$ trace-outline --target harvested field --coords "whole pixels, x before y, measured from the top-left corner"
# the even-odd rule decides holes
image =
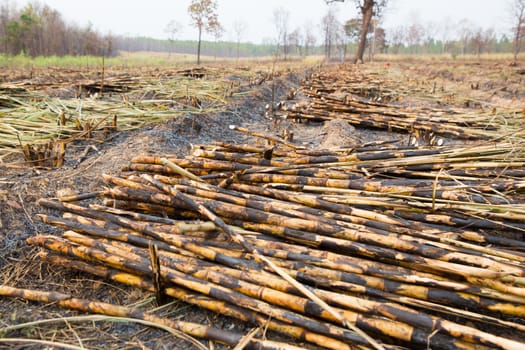
[[[291,64],[285,67],[143,70],[140,77],[122,70],[78,81],[68,75],[50,74],[55,80],[14,79],[0,87],[0,171],[0,263],[2,280],[0,290],[0,348],[37,340],[89,349],[192,348],[253,348],[520,349],[525,342],[525,262],[524,130],[521,121],[525,110],[522,68],[500,60],[431,62],[413,60],[353,65],[326,64],[309,67]],[[15,326],[25,322],[58,319],[51,322]],[[86,317],[86,313],[107,316]]]

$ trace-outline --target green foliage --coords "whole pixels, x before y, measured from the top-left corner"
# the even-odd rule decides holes
[[[7,34],[4,40],[13,48],[11,52],[16,53],[31,54],[32,46],[30,43],[33,39],[37,28],[41,27],[40,17],[33,9],[33,5],[30,3],[23,8],[18,17],[11,19],[7,24]]]
[[[111,37],[103,37],[90,27],[84,28],[66,24],[62,19],[60,14],[46,5],[37,2],[28,4],[21,10],[11,10],[7,7],[0,6],[0,53],[15,55],[26,54],[31,56],[48,55],[111,55]]]
[[[450,40],[445,42],[441,40],[437,40],[433,38],[430,38],[425,41],[417,44],[409,45],[403,44],[396,48],[394,53],[405,54],[447,54],[452,56],[450,57],[457,57],[460,55],[465,55],[478,54],[479,46],[474,40],[468,40],[464,42],[461,40]],[[508,53],[512,52],[513,44],[505,35],[500,38],[492,37],[484,42],[483,41],[482,53]]]
[[[360,32],[361,30],[362,22],[360,18],[355,18],[347,21],[344,25],[344,29],[346,36],[350,38],[353,41],[357,41],[359,38]]]

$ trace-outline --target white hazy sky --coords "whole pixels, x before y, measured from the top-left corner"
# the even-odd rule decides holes
[[[146,36],[163,39],[168,37],[165,31],[167,25],[172,19],[180,22],[185,30],[177,38],[184,39],[196,39],[196,32],[191,26],[187,10],[190,0],[86,0],[82,1],[72,0],[39,0],[43,3],[59,11],[67,22],[73,22],[83,26],[92,23],[95,29],[102,33]],[[508,0],[390,0],[388,8],[384,16],[384,27],[388,28],[417,21],[422,24],[429,22],[456,22],[466,18],[476,26],[493,27],[499,33],[508,32],[511,27]],[[272,19],[274,9],[282,7],[290,11],[290,28],[294,28],[308,25],[316,27],[327,10],[324,0],[218,0],[219,8],[219,19],[226,29],[223,40],[234,40],[233,22],[240,21],[247,23],[243,41],[262,42],[275,36]],[[357,16],[357,11],[352,0],[337,5],[339,19],[344,20]],[[19,8],[24,7],[28,0],[9,0]]]

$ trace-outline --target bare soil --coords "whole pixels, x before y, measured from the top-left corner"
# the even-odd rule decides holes
[[[65,189],[80,193],[95,191],[104,185],[100,174],[118,174],[133,156],[140,154],[172,154],[183,156],[189,153],[193,145],[218,141],[237,143],[260,142],[246,135],[227,128],[232,123],[256,131],[281,135],[286,128],[294,134],[294,143],[312,148],[349,147],[376,140],[397,140],[401,143],[407,143],[408,135],[384,131],[355,128],[339,121],[327,123],[295,123],[287,120],[277,125],[265,117],[265,105],[283,99],[290,89],[296,88],[308,72],[302,70],[290,72],[251,89],[249,94],[233,99],[225,112],[201,116],[197,118],[188,115],[134,131],[120,132],[104,142],[89,140],[76,141],[68,146],[64,166],[58,169],[44,170],[9,164],[0,164],[0,283],[21,288],[58,291],[78,297],[129,306],[140,305],[148,310],[154,308],[153,295],[121,285],[105,282],[86,274],[40,263],[37,248],[30,247],[24,242],[28,237],[38,234],[54,233],[56,229],[41,224],[35,215],[43,210],[35,203],[39,198],[57,197],[57,192]],[[366,74],[386,77],[404,91],[395,102],[401,105],[423,105],[431,107],[462,106],[472,108],[525,108],[525,76],[516,73],[523,66],[512,66],[502,61],[445,63],[409,61],[392,63],[386,72],[385,61],[361,67]],[[88,322],[74,324],[64,322],[50,325],[29,327],[6,334],[11,338],[33,338],[57,341],[93,349],[158,349],[193,348],[189,344],[162,331],[136,324],[101,322],[95,324]],[[77,315],[77,312],[63,309],[51,304],[40,304],[12,298],[0,298],[0,328],[29,321]],[[200,323],[244,334],[256,327],[175,301],[157,313],[171,318]],[[48,90],[47,93],[66,94],[73,91],[67,87],[69,76],[65,75],[60,82],[60,88]],[[451,98],[425,98],[435,85]],[[37,349],[43,345],[8,345],[0,343],[0,349]],[[21,79],[21,73],[11,75],[3,74],[3,81]],[[87,156],[79,163],[79,158],[90,146]],[[284,340],[281,336],[269,334],[269,338]],[[226,348],[216,343],[214,349]]]

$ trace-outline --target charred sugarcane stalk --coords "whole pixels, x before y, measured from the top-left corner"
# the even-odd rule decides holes
[[[363,270],[364,265],[358,261],[343,256],[319,254],[309,249],[307,251],[298,246],[290,246],[259,240],[246,238],[251,242],[259,247],[264,252],[274,256],[286,259],[288,255],[284,252],[290,249],[298,252],[305,250],[300,255],[294,255],[293,260],[301,257],[302,261],[331,269],[342,269],[343,273],[332,273],[332,270],[327,270],[312,268],[308,270],[312,276],[329,277],[337,281],[344,281],[362,284],[364,280],[367,286],[375,287],[404,295],[419,297],[426,295],[439,295],[440,300],[447,299],[451,305],[468,306],[473,298],[464,292],[479,293],[483,295],[490,295],[497,299],[513,301],[512,297],[505,295],[500,295],[494,291],[472,288],[465,284],[437,279],[433,276],[400,268],[392,269],[387,265],[375,266],[371,263],[367,270]],[[105,237],[131,243],[138,246],[147,247],[151,241],[132,235],[117,232],[100,230],[97,226],[86,224],[80,224],[74,221],[46,216],[41,216],[43,221],[66,229],[73,229],[81,232],[99,237]],[[217,257],[216,252],[208,252],[203,246],[206,240],[199,243],[191,243],[198,238],[193,237],[188,240],[172,235],[159,233],[159,237],[163,242],[158,242],[159,247],[168,251],[187,255],[182,249],[215,261]],[[441,286],[446,289],[452,288],[463,293],[458,294],[453,292],[441,291],[433,291],[424,287],[404,285],[398,282],[389,284],[377,278],[362,275],[363,273],[400,281],[417,281],[422,284],[428,283],[429,286]],[[480,301],[470,306],[474,309],[478,306],[483,306],[490,309],[513,313],[519,312],[519,307],[496,302],[489,299],[476,297]],[[291,269],[308,269],[306,265],[284,265],[278,264]],[[238,253],[231,256],[230,250],[227,254],[230,258],[222,257],[218,262],[230,261],[232,257],[239,257]],[[351,273],[357,273],[361,275],[352,277]],[[237,263],[242,266],[242,262],[234,262],[233,266]]]
[[[119,317],[133,318],[148,321],[153,324],[157,324],[180,332],[182,338],[192,343],[196,342],[192,337],[194,337],[216,341],[232,346],[237,345],[241,339],[242,335],[199,324],[162,318],[156,316],[138,309],[132,309],[117,305],[102,302],[76,298],[69,295],[56,292],[52,292],[33,290],[15,288],[3,285],[0,285],[0,295],[6,297],[17,297],[32,301],[51,303],[56,303],[61,306],[67,308],[97,314]],[[279,344],[275,342],[266,343],[265,341],[255,339],[249,344],[250,348],[257,349],[266,349],[268,350],[277,349]],[[202,344],[197,343],[199,347]],[[300,349],[299,348],[291,346],[296,349]]]
[[[243,294],[215,284],[207,282],[172,269],[163,269],[162,274],[164,279],[170,282],[212,297],[250,309],[255,311],[260,312],[285,322],[291,322],[295,324],[309,329],[314,332],[318,332],[325,335],[352,342],[356,339],[355,334],[347,330],[325,323],[319,323],[310,318],[304,316],[272,305],[257,299],[251,298]],[[87,247],[67,244],[67,241],[55,237],[37,236],[28,240],[33,244],[37,244],[62,254],[91,261],[99,261],[112,267],[123,270],[124,272],[137,273],[143,275],[149,275],[151,272],[148,261],[132,260]],[[370,343],[362,338],[361,342]]]
[[[247,269],[242,272],[236,269],[230,269],[218,266],[203,266],[201,261],[183,256],[177,257],[170,253],[163,261],[163,265],[175,268],[183,272],[192,274],[194,276],[214,282],[221,283],[232,277],[240,281],[228,283],[228,285],[236,284],[241,292],[250,295],[249,289],[254,288],[252,296],[264,294],[275,304],[279,298],[278,293],[272,290],[295,294],[299,293],[281,280],[270,275],[261,274],[258,269],[251,271]],[[409,309],[386,303],[380,303],[330,292],[319,289],[313,289],[313,292],[329,303],[340,306],[359,313],[376,314],[414,326],[433,331],[439,328],[444,332],[461,339],[469,339],[473,336],[486,339],[489,343],[491,336],[470,328],[433,317],[423,320],[422,315]],[[131,247],[125,250],[125,255],[130,250],[139,255],[145,253]],[[285,297],[287,307],[293,304],[290,299],[289,295]],[[241,279],[256,284],[251,288],[248,283],[243,283]],[[270,288],[263,292],[259,286],[266,286]],[[240,262],[239,266],[244,266],[246,263]]]
[[[383,98],[388,100],[397,98],[396,94],[390,89],[388,80],[384,77],[378,77],[374,80],[347,69],[331,72],[323,72],[303,81],[300,91],[308,97],[308,102],[294,105],[291,109],[285,107],[277,113],[283,116],[306,119],[311,118],[322,119],[335,118],[344,119],[357,125],[371,126],[390,130],[395,129],[408,131],[417,130],[430,130],[463,138],[486,138],[497,137],[497,129],[504,127],[493,122],[488,114],[483,115],[475,114],[469,111],[460,109],[448,110],[431,109],[422,107],[400,108],[400,106],[383,102]],[[370,99],[373,98],[381,98],[381,103]],[[400,90],[399,83],[396,83],[396,91]],[[366,99],[355,98],[356,95],[365,97]],[[433,89],[435,94],[435,85]]]
[[[278,321],[274,319],[269,319],[260,314],[250,310],[212,298],[205,296],[201,294],[193,293],[185,289],[170,286],[165,288],[164,292],[171,297],[178,299],[193,305],[197,305],[206,309],[247,322],[258,324],[262,327],[265,327],[298,339],[303,339],[308,342],[330,349],[354,349],[352,345],[318,334],[310,332],[304,328],[293,326],[288,323]],[[42,259],[56,265],[58,265],[86,272],[103,278],[149,291],[153,291],[153,287],[150,281],[144,277],[127,273],[101,265],[88,263],[65,256],[58,255],[52,254],[42,254]],[[385,349],[392,348],[385,344]]]
[[[104,250],[94,250],[93,248],[73,247],[68,248],[69,253],[78,256],[86,256],[96,257],[105,263],[109,263],[113,266],[125,266],[124,270],[133,270],[134,268],[139,268],[140,272],[145,272],[146,268],[140,268],[138,267],[147,265],[147,259],[138,257],[140,256],[132,253],[127,249],[118,254],[121,258],[109,255],[109,251],[116,253],[119,249],[108,247],[103,244],[95,242],[96,247]],[[370,330],[381,330],[388,333],[391,336],[404,338],[403,334],[407,334],[406,330],[399,333],[392,330],[407,327],[400,324],[395,327],[389,326],[388,322],[363,318],[362,316],[358,316],[354,321]],[[513,343],[505,340],[501,340],[496,337],[479,333],[480,343],[494,344],[501,343],[506,345],[497,345],[505,347],[512,348]],[[452,349],[458,347],[463,348],[468,345],[461,345],[461,342],[447,340],[443,336],[435,335],[435,342],[442,348],[448,348]],[[63,245],[67,245],[67,243],[54,240],[54,242],[48,238],[37,239],[37,240],[53,249],[65,252]],[[429,335],[418,335],[421,331],[412,330],[407,332],[411,335],[409,341],[423,344],[428,341]],[[259,295],[264,295],[278,305],[276,292],[272,292],[268,291]],[[184,263],[179,266],[188,271],[196,271],[202,275],[203,271],[194,267],[189,267],[191,264]],[[234,284],[239,286],[239,291],[247,293],[248,284],[243,282],[238,281]],[[162,275],[167,276],[177,275],[176,271],[169,270]],[[122,260],[124,256],[132,260],[121,264],[116,262]],[[209,271],[203,274],[208,279],[215,274]],[[222,276],[215,281],[212,277],[212,281],[218,282],[225,281],[226,276]],[[288,296],[288,307],[293,306],[295,302]],[[461,332],[460,327],[455,330],[457,336]],[[210,291],[217,287],[207,287]],[[172,256],[169,261],[174,262]],[[230,281],[226,284],[232,285]],[[305,310],[297,304],[299,308]],[[309,312],[314,312],[311,308]],[[277,309],[273,311],[279,313]],[[195,285],[195,281],[191,284]],[[258,303],[259,306],[263,305]]]
[[[348,240],[378,246],[374,250],[385,257],[391,255],[394,260],[393,253],[387,253],[389,248],[407,252],[416,252],[421,255],[417,258],[407,254],[400,254],[396,259],[400,260],[403,255],[407,262],[425,261],[424,257],[446,261],[467,259],[469,264],[477,262],[478,266],[495,270],[492,275],[487,271],[477,270],[473,267],[468,267],[464,265],[456,267],[439,262],[433,263],[433,267],[448,273],[455,273],[452,271],[469,271],[472,275],[486,278],[490,276],[495,277],[498,271],[505,271],[510,274],[523,275],[523,270],[512,265],[497,267],[501,264],[494,261],[489,262],[483,257],[470,257],[464,256],[460,253],[441,251],[437,248],[423,247],[417,243],[397,238],[393,238],[367,230],[356,231],[344,228],[340,225],[318,221],[311,221],[290,217],[285,218],[278,214],[268,213],[258,210],[224,202],[207,201],[207,205],[222,216],[233,219],[241,218],[247,221],[277,225],[291,229],[321,233],[322,235],[333,236],[332,238],[305,233],[303,240],[307,237],[313,242],[327,242],[327,244],[337,244],[340,248],[347,247],[350,251],[367,254],[362,248],[358,248],[358,244],[353,246]],[[164,196],[155,196],[134,190],[140,201],[156,200],[157,204],[172,205],[178,202],[175,197],[166,197],[163,203],[157,203],[163,200]],[[184,203],[179,202],[178,206],[188,209]],[[119,192],[130,192],[125,188],[120,188]]]
[[[482,338],[491,338],[491,336],[467,327],[431,316],[425,318],[421,314],[410,309],[387,303],[381,303],[331,292],[316,288],[312,291],[327,302],[359,313],[376,314],[417,327],[433,331],[439,329],[448,334],[463,339],[469,339],[474,336]],[[175,268],[181,271],[203,279],[220,283],[227,280],[227,276],[239,279],[238,283],[231,281],[238,286],[239,290],[246,294],[250,295],[249,288],[254,288],[239,280],[253,283],[257,286],[263,286],[287,293],[295,294],[299,292],[280,279],[268,274],[261,274],[260,269],[252,270],[248,268],[242,271],[236,269],[221,267],[217,265],[203,265],[199,259],[189,258],[185,256],[177,256],[170,254],[163,258],[163,265]],[[66,236],[77,243],[93,247],[99,247],[106,251],[111,246],[101,246],[98,241],[76,235],[70,235]],[[124,255],[131,253],[144,256],[145,252],[132,247],[124,248]],[[279,296],[269,288],[265,294],[275,303]],[[233,266],[250,266],[241,261],[236,261]],[[264,292],[258,287],[251,296],[259,295]],[[291,306],[291,299],[286,295],[286,305]]]
[[[272,270],[310,299],[338,321],[345,326],[351,329],[362,337],[376,349],[381,349],[381,346],[372,338],[365,333],[357,326],[356,321],[352,322],[343,314],[335,310],[308,289],[288,275],[270,260],[258,253],[255,247],[250,244],[240,235],[225,224],[223,220],[218,217],[210,210],[205,206],[194,201],[189,197],[174,189],[166,186],[148,175],[144,175],[145,179],[164,191],[182,201],[192,209],[203,215],[213,222],[225,232],[229,235],[232,240],[239,244],[248,252],[252,254],[269,266]]]

